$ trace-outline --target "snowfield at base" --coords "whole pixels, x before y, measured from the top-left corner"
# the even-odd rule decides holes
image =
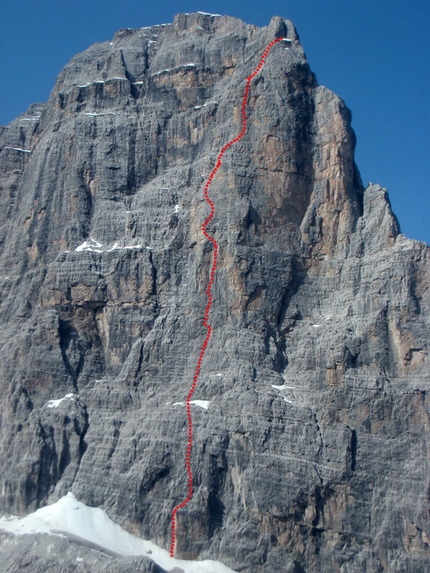
[[[176,571],[186,573],[236,573],[221,563],[213,560],[191,561],[170,558],[169,552],[148,541],[136,537],[128,533],[110,519],[104,510],[97,508],[91,508],[78,501],[70,491],[68,494],[57,502],[24,517],[0,517],[0,529],[18,535],[41,533],[53,535],[78,536],[82,542],[86,541],[110,552],[114,552],[120,556],[147,556],[165,570],[170,571],[176,567]]]

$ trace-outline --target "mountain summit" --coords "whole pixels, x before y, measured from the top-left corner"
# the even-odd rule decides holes
[[[338,96],[316,81],[291,21],[275,16],[263,29],[231,17],[196,13],[177,15],[171,24],[119,31],[110,42],[98,43],[73,58],[60,74],[47,104],[37,104],[0,131],[0,320],[0,514],[26,515],[58,502],[72,491],[81,506],[97,508],[129,533],[169,549],[172,510],[188,495],[185,462],[187,427],[185,403],[205,333],[202,323],[213,248],[200,231],[209,212],[202,190],[221,148],[241,131],[241,105],[246,82],[270,41],[285,36],[292,42],[275,44],[249,90],[246,135],[226,153],[209,190],[216,209],[208,230],[220,246],[209,321],[213,329],[193,399],[193,499],[177,514],[176,557],[183,560],[211,560],[234,570],[255,573],[420,572],[430,568],[429,429],[430,247],[402,236],[385,189],[372,183],[365,189],[354,161],[355,140],[349,110]],[[81,538],[15,537],[0,531],[0,553],[9,572],[87,571]],[[103,544],[99,559],[91,562],[91,572],[166,571],[145,557],[137,561],[107,552]]]

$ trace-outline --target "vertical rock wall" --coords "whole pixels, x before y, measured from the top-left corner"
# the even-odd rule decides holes
[[[355,138],[346,106],[334,93],[316,83],[292,23],[277,16],[263,29],[234,18],[180,13],[171,24],[118,32],[111,42],[97,44],[72,59],[59,76],[48,103],[37,105],[0,131],[1,206],[0,255],[0,388],[0,511],[23,514],[58,499],[71,489],[87,505],[101,506],[124,528],[168,548],[171,510],[186,494],[184,463],[186,431],[185,400],[204,333],[202,323],[211,254],[199,228],[207,213],[201,189],[221,146],[240,132],[240,105],[246,79],[270,41],[282,35],[292,39],[291,48],[276,44],[250,90],[247,135],[225,157],[210,190],[217,210],[210,230],[220,247],[210,321],[214,328],[195,398],[209,401],[208,410],[193,406],[195,437],[192,453],[195,498],[178,516],[178,556],[218,559],[239,572],[421,571],[429,566],[428,431],[429,247],[402,236],[384,188],[371,184],[365,189],[354,161]],[[64,398],[55,408],[49,401]]]

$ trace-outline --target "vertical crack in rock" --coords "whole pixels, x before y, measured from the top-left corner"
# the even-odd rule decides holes
[[[67,322],[60,319],[59,324],[60,347],[62,356],[66,370],[72,379],[74,390],[78,393],[78,379],[84,365],[85,355],[86,349],[79,337],[78,331]]]

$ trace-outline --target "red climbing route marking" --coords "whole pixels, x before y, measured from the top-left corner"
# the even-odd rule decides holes
[[[242,116],[242,129],[239,135],[226,144],[221,150],[218,155],[216,165],[209,176],[204,187],[204,196],[206,201],[210,207],[210,214],[202,225],[202,232],[206,238],[213,244],[213,257],[211,270],[207,290],[206,288],[207,302],[203,323],[207,330],[206,336],[201,348],[190,391],[187,397],[186,404],[188,424],[188,441],[185,459],[185,463],[188,476],[188,494],[187,498],[175,507],[172,512],[171,523],[171,538],[170,557],[174,556],[176,537],[176,514],[181,509],[192,499],[193,489],[193,477],[190,460],[193,437],[193,431],[191,409],[191,399],[195,390],[200,372],[204,355],[212,333],[212,328],[208,322],[209,314],[213,300],[211,291],[217,266],[218,248],[218,244],[214,237],[208,234],[206,229],[213,217],[215,212],[215,207],[208,194],[208,190],[216,173],[221,165],[221,159],[228,148],[238,142],[245,134],[247,125],[246,106],[251,82],[254,77],[259,73],[270,50],[277,43],[283,41],[290,41],[286,38],[277,38],[270,43],[263,54],[258,65],[253,72],[247,79],[241,110]]]

